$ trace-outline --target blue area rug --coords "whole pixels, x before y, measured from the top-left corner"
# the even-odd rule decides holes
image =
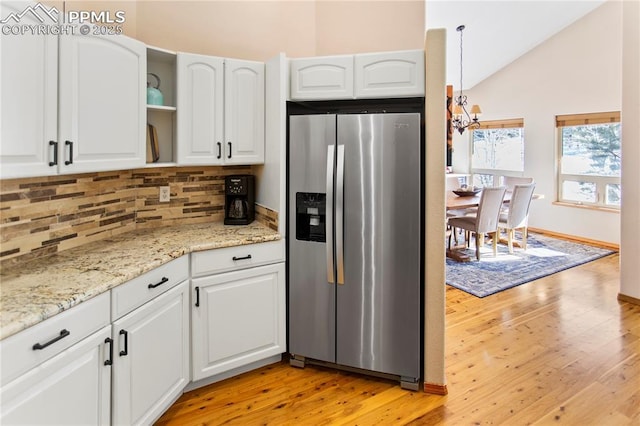
[[[475,249],[472,242],[471,248],[464,251],[472,260],[468,262],[460,262],[446,258],[446,283],[461,290],[481,298],[543,277],[615,253],[611,250],[549,237],[539,234],[529,234],[526,252],[520,248],[514,247],[514,254],[509,254],[507,246],[503,244],[498,244],[498,255],[494,258],[491,243],[487,243],[481,250],[481,259],[478,263],[475,257]],[[520,241],[520,235],[516,232],[516,241]]]

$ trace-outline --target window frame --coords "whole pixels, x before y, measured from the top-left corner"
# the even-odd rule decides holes
[[[469,168],[472,178],[472,184],[474,181],[474,175],[487,175],[492,176],[492,182],[494,187],[502,184],[501,179],[502,176],[507,176],[520,177],[524,176],[524,171],[518,171],[499,169],[492,169],[474,168],[473,163],[473,156],[475,148],[473,131],[502,128],[521,128],[523,132],[523,144],[522,148],[523,164],[523,170],[524,168],[525,142],[524,129],[524,118],[516,118],[512,119],[506,119],[483,121],[480,122],[480,126],[470,130],[469,135]]]
[[[611,204],[606,204],[607,192],[607,185],[612,184],[621,185],[621,176],[611,176],[563,173],[562,170],[563,148],[563,128],[574,126],[586,126],[590,125],[620,123],[620,111],[559,115],[556,116],[556,202],[560,204],[581,207],[587,207],[601,209],[610,209],[616,211],[620,211],[621,205]],[[575,181],[595,184],[596,202],[580,201],[564,198],[563,189],[563,183],[566,181]],[[620,199],[622,201],[622,193]]]

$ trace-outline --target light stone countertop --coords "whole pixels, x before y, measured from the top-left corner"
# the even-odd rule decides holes
[[[279,240],[281,234],[256,221],[247,226],[231,226],[220,223],[209,223],[140,230],[119,235],[61,252],[53,256],[3,268],[0,272],[0,340],[12,335],[76,305],[141,275],[161,265],[191,252]]]

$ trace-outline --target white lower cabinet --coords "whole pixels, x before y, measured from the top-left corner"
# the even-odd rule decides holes
[[[113,369],[113,425],[151,424],[175,401],[189,381],[189,304],[188,281],[184,281],[147,303],[119,319],[113,323],[114,356]]]
[[[285,273],[284,262],[192,279],[192,375],[194,381],[210,377],[285,352],[286,347],[285,296]]]
[[[198,380],[221,374],[239,374],[236,368],[252,369],[259,362],[266,363],[286,351],[284,241],[278,241],[199,252],[178,258],[38,324],[0,341],[0,424],[57,425],[148,425],[157,420],[183,392],[191,380]],[[189,281],[189,258],[195,278]]]
[[[111,368],[108,364],[110,344],[111,326],[107,326],[27,372],[3,387],[0,392],[1,408],[0,423],[4,425],[22,424],[29,425],[110,425]]]

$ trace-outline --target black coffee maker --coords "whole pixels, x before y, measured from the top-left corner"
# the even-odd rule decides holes
[[[255,214],[255,201],[254,184],[255,180],[253,175],[233,175],[225,177],[225,213],[224,224],[229,225],[245,225],[249,224],[254,220]]]

